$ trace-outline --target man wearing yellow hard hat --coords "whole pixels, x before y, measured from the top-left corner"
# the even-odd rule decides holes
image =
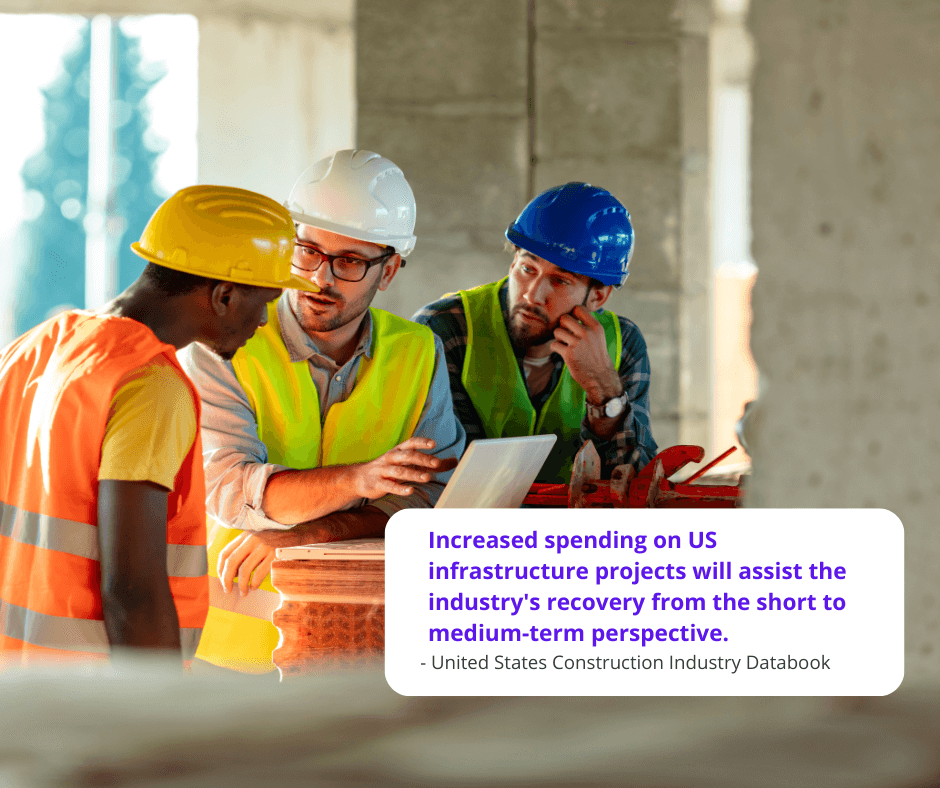
[[[442,344],[429,329],[370,306],[377,291],[388,288],[414,247],[415,201],[402,171],[384,156],[365,150],[342,150],[318,162],[301,174],[286,203],[297,228],[292,270],[321,289],[316,295],[290,289],[269,309],[268,324],[228,362],[195,344],[179,356],[203,398],[202,429],[210,522],[210,611],[197,657],[215,665],[248,673],[270,673],[278,635],[270,618],[280,599],[267,577],[276,547],[384,534],[386,520],[401,508],[433,506],[464,447],[464,432],[454,415]]]
[[[286,286],[316,292],[316,286],[290,273],[295,228],[287,211],[269,198],[241,189],[201,185],[180,191],[159,207],[132,250],[149,262],[138,280],[98,312],[70,311],[45,321],[0,351],[0,432],[5,438],[0,460],[0,603],[4,625],[0,634],[0,658],[10,662],[107,658],[116,649],[139,646],[189,660],[194,655],[208,608],[204,483],[198,422],[200,411],[198,393],[177,362],[176,350],[198,340],[223,357],[231,357],[266,320],[266,307]]]

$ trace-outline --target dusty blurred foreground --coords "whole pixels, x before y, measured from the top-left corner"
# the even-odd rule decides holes
[[[130,668],[53,672],[6,671],[0,675],[0,703],[5,721],[0,738],[0,785],[15,787],[88,786],[184,788],[220,785],[337,786],[639,786],[661,788],[844,786],[882,788],[940,785],[940,694],[904,690],[887,697],[860,700],[811,698],[404,698],[390,691],[381,673],[335,674],[284,684],[230,679],[226,676],[183,676],[148,665]]]

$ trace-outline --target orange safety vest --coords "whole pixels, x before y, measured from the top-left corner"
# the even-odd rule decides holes
[[[73,311],[57,316],[25,334],[0,353],[0,545],[0,656],[25,664],[44,658],[105,658],[111,649],[103,620],[97,519],[99,465],[110,405],[119,382],[126,373],[163,354],[179,370],[174,347],[161,342],[145,325],[130,319]],[[168,501],[167,572],[179,618],[184,659],[192,659],[208,609],[204,479],[199,432],[178,473]],[[200,406],[197,391],[183,373],[193,396],[198,420]]]

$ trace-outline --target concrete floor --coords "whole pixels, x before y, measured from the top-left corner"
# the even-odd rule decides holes
[[[191,676],[139,670],[120,673],[0,673],[0,703],[6,723],[0,731],[0,784],[13,787],[88,786],[184,788],[220,785],[335,786],[633,786],[645,788],[809,788],[923,788],[940,785],[940,693],[903,689],[889,697],[864,699],[777,698],[405,698],[390,691],[381,673],[327,675],[278,685],[212,676]]]

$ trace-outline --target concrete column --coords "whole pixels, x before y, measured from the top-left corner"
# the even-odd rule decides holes
[[[710,217],[711,186],[709,160],[709,108],[709,29],[710,3],[696,0],[685,0],[677,4],[679,32],[680,78],[680,178],[681,190],[680,237],[681,293],[679,317],[679,442],[712,448],[713,377],[715,350],[712,313],[714,282]],[[714,447],[722,451],[726,446]]]
[[[940,282],[940,199],[938,195],[940,112],[940,5],[926,0],[883,4],[852,0],[762,0],[751,7],[751,24],[758,55],[753,94],[753,190],[754,258],[760,271],[754,293],[753,350],[768,384],[753,437],[755,470],[751,494],[754,505],[784,507],[885,507],[899,516],[905,525],[907,683],[940,679],[940,594],[936,581],[940,550],[935,521],[940,502]]]
[[[527,201],[528,164],[527,57],[527,3],[523,0],[482,0],[460,4],[445,0],[403,0],[394,4],[378,0],[358,0],[356,18],[357,47],[358,147],[376,150],[401,166],[414,190],[417,202],[416,249],[391,287],[375,303],[407,318],[419,307],[445,293],[491,281],[505,275],[510,258],[502,251],[504,230]]]
[[[652,370],[651,399],[654,438],[663,447],[684,441],[710,447],[711,358],[710,309],[711,277],[708,226],[708,4],[647,0],[625,3],[614,0],[544,0],[536,4],[534,92],[536,116],[534,178],[535,191],[570,180],[584,180],[609,189],[628,207],[635,224],[637,244],[628,282],[609,299],[608,307],[636,322],[647,340]]]

